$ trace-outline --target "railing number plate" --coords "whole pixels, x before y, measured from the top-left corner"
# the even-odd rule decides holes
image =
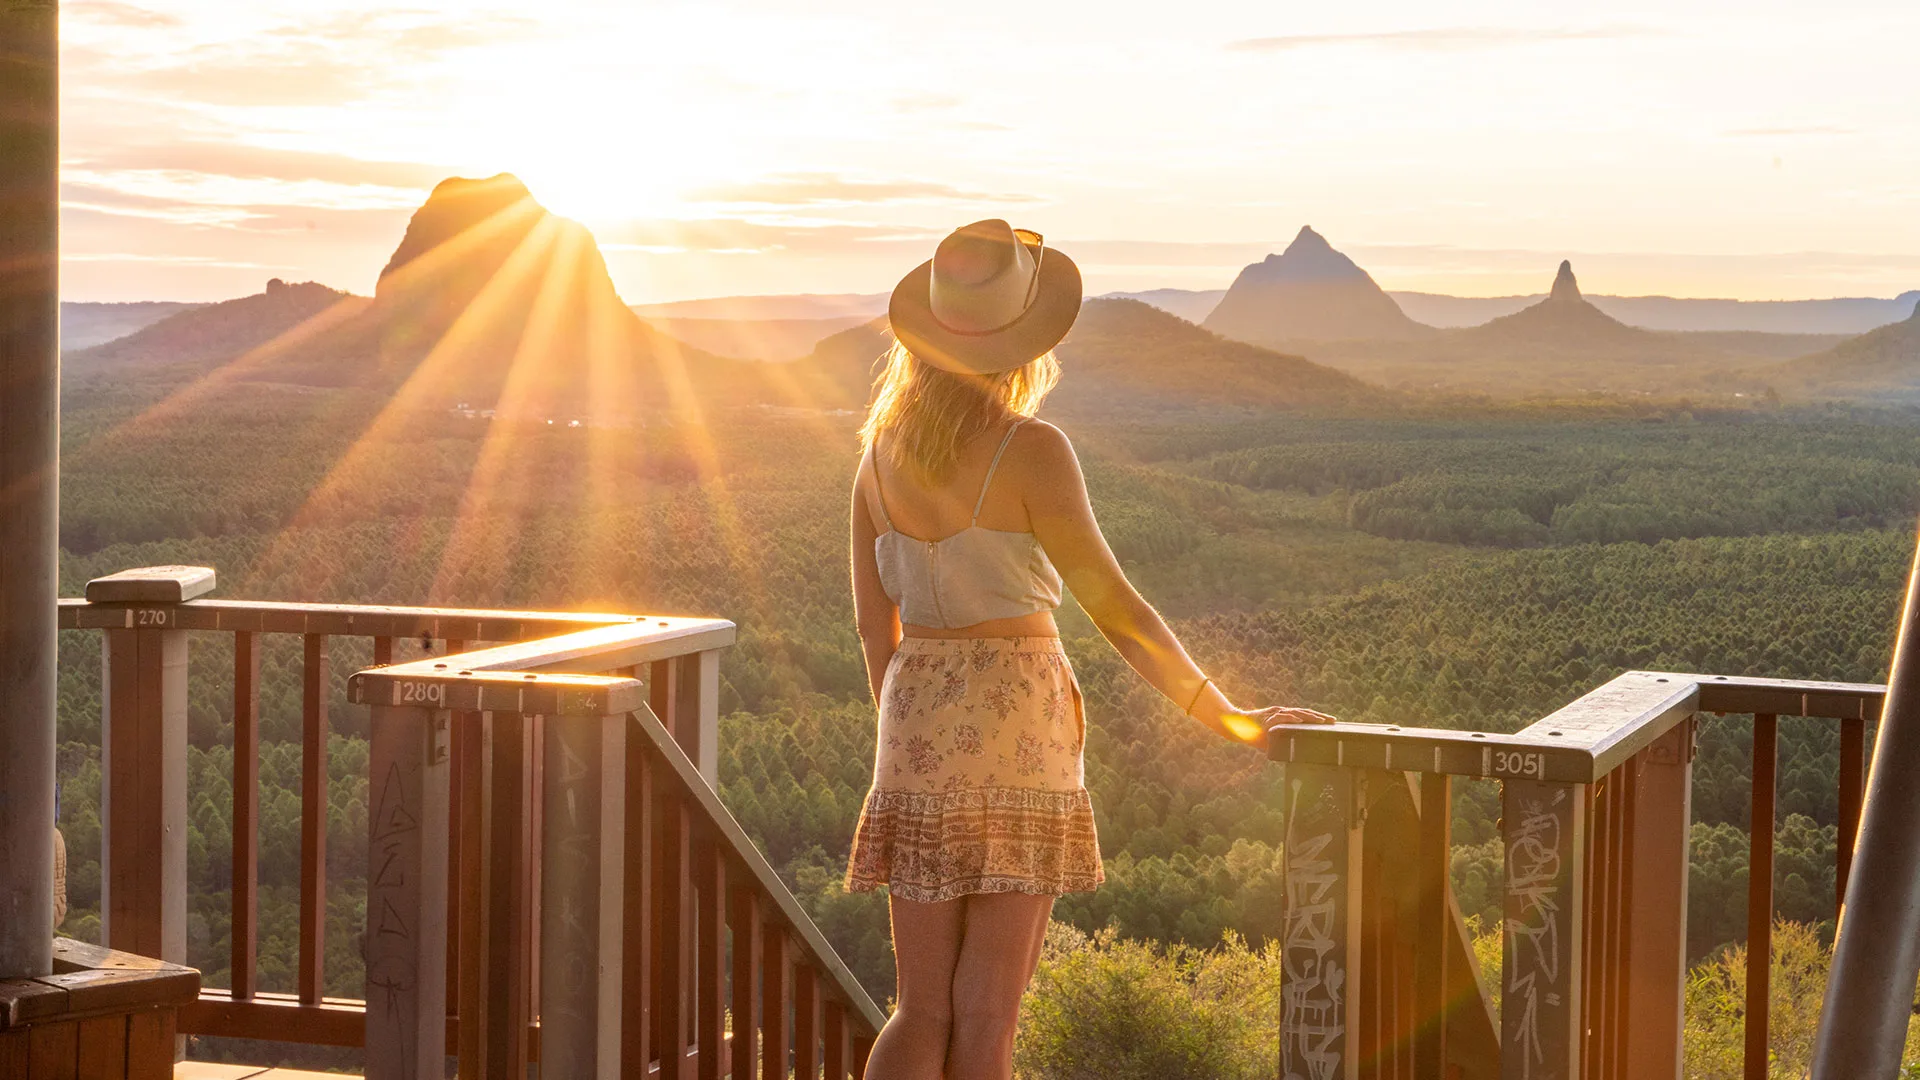
[[[437,682],[409,681],[398,683],[398,698],[400,704],[445,706],[445,684]]]
[[[1546,758],[1544,754],[1537,752],[1494,750],[1491,754],[1491,772],[1497,775],[1541,779],[1545,777]]]
[[[170,609],[137,609],[134,613],[136,627],[164,627],[170,625],[174,614]]]

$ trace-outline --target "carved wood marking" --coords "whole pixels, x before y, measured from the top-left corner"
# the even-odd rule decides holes
[[[1508,781],[1503,811],[1506,870],[1504,916],[1503,1076],[1517,1080],[1571,1080],[1578,1053],[1579,995],[1576,954],[1579,944],[1578,852],[1584,823],[1580,821],[1582,798],[1578,786]]]
[[[1283,1080],[1334,1080],[1342,1076],[1346,1037],[1346,985],[1348,962],[1346,931],[1348,873],[1346,808],[1352,780],[1345,772],[1295,766],[1288,782],[1285,852],[1280,1073]]]

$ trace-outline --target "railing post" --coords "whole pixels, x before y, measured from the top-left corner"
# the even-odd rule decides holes
[[[1770,995],[1772,922],[1774,905],[1774,852],[1777,786],[1777,715],[1756,714],[1753,719],[1751,812],[1749,826],[1749,879],[1745,1003],[1744,1076],[1749,1080],[1766,1080],[1769,1073]]]
[[[1631,865],[1628,873],[1625,1010],[1626,1049],[1624,1075],[1636,1078],[1678,1080],[1682,1066],[1692,768],[1695,721],[1689,720],[1677,726],[1624,767],[1639,769],[1630,824]]]
[[[56,721],[56,593],[58,572],[59,406],[59,56],[57,4],[50,0],[17,1],[0,7],[0,159],[0,547],[6,561],[0,576],[0,697],[7,711],[0,725],[0,978],[48,975],[52,967],[52,890]]]
[[[718,759],[718,650],[708,650],[652,663],[649,675],[649,704],[710,785],[717,787]]]
[[[1283,925],[1279,1070],[1281,1077],[1355,1078],[1360,1064],[1348,1048],[1356,1004],[1349,977],[1359,938],[1359,908],[1352,891],[1360,864],[1356,782],[1353,771],[1337,767],[1288,765],[1286,779]]]
[[[1584,1036],[1582,949],[1585,913],[1584,897],[1587,785],[1509,779],[1502,781],[1502,829],[1505,860],[1501,1076],[1506,1080],[1579,1080]]]
[[[91,603],[127,604],[123,626],[104,631],[102,744],[103,784],[102,919],[108,947],[176,963],[186,962],[186,801],[188,637],[178,626],[176,605],[212,589],[215,576],[206,568],[156,567],[125,571],[89,582],[86,595]]]
[[[369,756],[369,863],[365,943],[366,1069],[367,1080],[423,1080],[443,1076],[446,1050],[446,911],[448,852],[450,717],[444,710],[377,705],[371,709]]]
[[[544,725],[545,753],[540,975],[541,1071],[544,1075],[612,1080],[622,1074],[623,903],[627,716],[547,716]]]
[[[1447,1080],[1448,1049],[1446,1040],[1450,1007],[1450,974],[1447,963],[1456,931],[1450,896],[1451,777],[1431,772],[1420,778],[1420,814],[1414,872],[1418,887],[1417,920],[1414,932],[1415,1002],[1415,1076],[1420,1080]]]

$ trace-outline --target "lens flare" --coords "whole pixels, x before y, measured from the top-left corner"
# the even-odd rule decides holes
[[[1222,722],[1232,736],[1244,742],[1256,742],[1264,730],[1257,721],[1243,714],[1230,713],[1222,716]]]

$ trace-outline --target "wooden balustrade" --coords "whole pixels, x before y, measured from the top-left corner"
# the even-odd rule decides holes
[[[367,1048],[368,1077],[440,1075],[446,1055],[457,1057],[461,1077],[558,1076],[783,1077],[810,1064],[831,1079],[863,1076],[865,1055],[884,1018],[716,797],[718,652],[733,642],[733,624],[715,619],[226,601],[201,598],[213,575],[199,568],[156,568],[117,575],[87,600],[60,600],[60,627],[104,630],[103,917],[108,945],[178,963],[185,960],[185,713],[188,648],[193,631],[233,635],[234,742],[232,987],[207,990],[180,1011],[180,1032]],[[294,994],[261,992],[257,981],[260,668],[263,634],[298,635],[302,643],[300,922]],[[371,637],[375,665],[350,679],[349,701],[370,708],[365,998],[325,997],[328,639]],[[401,638],[445,642],[447,654],[394,665],[394,641]]]
[[[1448,1080],[1497,1076],[1511,1080],[1622,1080],[1681,1076],[1691,772],[1698,718],[1704,714],[1752,715],[1754,739],[1745,1076],[1761,1080],[1767,1075],[1777,719],[1784,715],[1840,721],[1839,892],[1843,897],[1861,812],[1867,725],[1878,719],[1886,688],[1878,686],[1631,671],[1516,734],[1357,724],[1273,728],[1269,752],[1288,769],[1280,1070],[1282,1075]],[[1447,882],[1449,781],[1452,775],[1500,781],[1505,859],[1502,1002],[1497,1034]]]

